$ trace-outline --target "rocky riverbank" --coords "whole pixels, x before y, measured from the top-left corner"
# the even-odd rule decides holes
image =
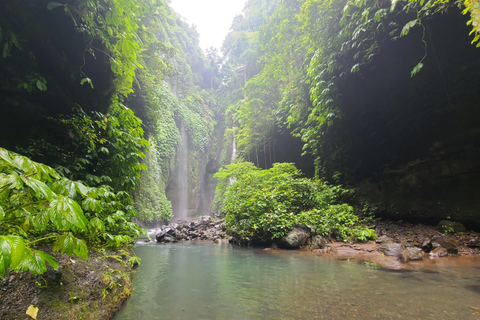
[[[214,220],[207,216],[198,218],[178,221],[167,225],[163,225],[158,231],[155,236],[156,242],[163,243],[177,242],[183,240],[209,240],[219,242],[225,242],[227,238],[225,222],[222,220]]]
[[[131,279],[132,271],[127,262],[125,252],[112,252],[89,250],[89,259],[85,261],[73,256],[69,257],[65,254],[54,254],[59,266],[58,271],[50,267],[46,273],[36,276],[26,272],[20,273],[8,273],[0,282],[0,319],[17,320],[30,320],[35,318],[26,314],[27,309],[31,306],[39,309],[36,319],[42,320],[77,319],[91,320],[110,319],[120,307],[123,302],[130,296],[132,289]]]
[[[306,243],[305,248],[310,249],[317,254],[331,254],[340,259],[355,259],[376,265],[383,268],[395,270],[405,270],[412,269],[412,262],[426,262],[447,257],[454,257],[480,255],[480,234],[472,231],[466,231],[464,227],[459,227],[458,231],[447,222],[442,222],[436,227],[406,223],[400,221],[396,222],[377,220],[375,230],[378,237],[376,241],[349,243],[333,241],[329,242],[325,239],[320,242],[312,237]]]
[[[0,282],[0,319],[19,320],[33,319],[25,313],[30,305],[38,308],[38,319],[110,319],[132,292],[131,278],[132,270],[128,265],[124,252],[110,252],[90,250],[90,257],[87,261],[61,254],[55,255],[60,268],[56,271],[51,268],[43,275],[35,276],[28,273],[9,273]],[[280,248],[299,248],[320,255],[328,254],[338,259],[355,259],[374,266],[395,270],[403,270],[414,269],[419,265],[435,263],[456,263],[463,257],[478,257],[480,253],[480,234],[469,231],[455,231],[456,226],[436,227],[408,223],[377,220],[375,230],[379,238],[375,241],[353,243],[339,242],[317,235],[305,226],[296,227],[290,234],[273,244],[268,245],[265,250],[276,250]],[[222,243],[235,242],[235,238],[227,235],[224,220],[213,220],[208,216],[171,223],[154,230],[155,240],[160,243],[194,240]],[[149,239],[142,239],[139,241],[152,241]]]
[[[395,222],[378,220],[375,223],[375,232],[379,238],[375,241],[353,243],[337,242],[330,238],[326,238],[316,234],[306,226],[297,226],[289,234],[273,243],[249,242],[242,241],[227,234],[224,220],[214,220],[209,217],[201,217],[199,218],[180,221],[160,227],[155,233],[155,241],[161,243],[166,243],[189,240],[199,240],[223,242],[245,245],[264,246],[268,250],[283,248],[309,250],[316,254],[331,254],[340,259],[357,259],[365,262],[372,263],[384,268],[398,270],[411,268],[410,261],[422,261],[432,259],[480,254],[480,234],[469,231],[462,225],[445,220],[436,227],[406,223],[399,221]]]

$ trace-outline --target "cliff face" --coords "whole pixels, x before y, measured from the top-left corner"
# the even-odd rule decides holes
[[[472,45],[465,17],[454,10],[424,22],[427,53],[423,69],[412,78],[409,73],[426,52],[422,40],[423,29],[419,27],[406,37],[384,44],[373,62],[343,83],[341,90],[344,115],[341,120],[329,128],[322,152],[327,176],[336,172],[346,172],[345,179],[359,188],[360,199],[378,203],[383,214],[393,218],[433,223],[449,217],[467,224],[467,228],[480,229],[480,204],[477,200],[480,195],[480,127],[478,121],[480,114],[480,50]]]

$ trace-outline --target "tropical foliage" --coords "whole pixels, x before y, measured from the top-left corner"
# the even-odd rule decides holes
[[[278,139],[278,131],[288,132],[287,126],[293,129],[293,134],[302,139],[305,151],[315,155],[317,174],[322,170],[321,162],[329,157],[321,156],[324,142],[323,138],[337,119],[341,119],[345,113],[341,91],[355,73],[371,68],[371,62],[388,42],[408,35],[411,30],[422,29],[419,44],[422,53],[411,67],[411,77],[420,72],[424,65],[427,52],[427,42],[428,20],[458,6],[464,9],[463,13],[471,16],[473,44],[480,38],[477,31],[479,6],[478,1],[450,1],[446,0],[428,1],[418,0],[378,1],[360,0],[356,1],[288,0],[273,3],[267,8],[262,1],[248,1],[244,15],[236,18],[232,24],[232,30],[224,44],[224,52],[229,59],[226,63],[231,69],[240,71],[227,78],[243,89],[243,95],[230,96],[232,100],[227,113],[234,121],[232,126],[239,126],[239,152],[249,159],[256,159],[261,149],[266,162],[269,144]],[[250,65],[247,56],[255,56],[258,61],[253,72],[243,72]],[[256,24],[250,21],[254,15],[263,17]],[[256,163],[268,168],[262,160]],[[232,82],[227,82],[225,86],[231,86]]]
[[[28,270],[36,275],[46,271],[45,261],[55,268],[59,267],[53,257],[37,248],[46,244],[53,244],[53,251],[76,255],[84,259],[88,258],[87,244],[95,246],[111,246],[116,247],[129,244],[142,232],[136,223],[129,222],[129,213],[122,211],[126,197],[124,192],[114,192],[112,188],[107,186],[93,188],[79,181],[74,181],[63,177],[51,167],[32,161],[27,158],[0,148],[0,275],[4,276],[9,268],[18,272]]]
[[[3,109],[6,113],[0,126],[1,161],[0,200],[1,275],[9,269],[16,271],[29,270],[35,274],[46,271],[45,261],[56,268],[55,260],[40,249],[44,245],[53,245],[53,250],[86,258],[88,254],[87,246],[103,246],[116,247],[129,245],[141,231],[133,221],[135,217],[144,222],[166,221],[172,218],[172,205],[165,195],[175,167],[180,140],[180,127],[186,128],[189,143],[192,147],[190,168],[196,173],[206,155],[215,122],[208,107],[212,98],[201,88],[211,88],[213,80],[206,81],[206,60],[198,45],[198,33],[186,23],[162,0],[157,0],[17,1],[6,0],[0,4],[0,83]]]
[[[305,178],[301,178],[301,174],[292,163],[275,163],[272,168],[265,170],[258,169],[252,162],[240,162],[229,165],[214,176],[220,180],[216,191],[222,195],[222,210],[226,215],[226,226],[230,233],[244,239],[255,239],[266,240],[280,238],[288,233],[295,225],[304,224],[309,226],[319,234],[327,236],[333,236],[340,240],[366,240],[375,237],[374,231],[362,225],[361,220],[355,215],[351,206],[342,202],[352,197],[352,191],[338,186],[330,186],[320,181],[316,182]]]

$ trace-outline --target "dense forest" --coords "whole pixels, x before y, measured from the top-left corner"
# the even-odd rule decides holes
[[[163,0],[66,0],[52,1],[8,0],[0,2],[0,103],[3,116],[0,120],[0,276],[9,270],[43,273],[46,269],[45,261],[55,268],[55,259],[38,248],[40,244],[52,244],[54,250],[88,258],[87,246],[117,247],[130,244],[142,231],[138,224],[162,223],[181,215],[227,214],[227,226],[241,237],[279,238],[297,223],[309,224],[341,239],[366,239],[374,236],[372,230],[362,226],[359,216],[371,214],[434,224],[446,218],[469,224],[469,228],[480,228],[478,206],[480,145],[477,138],[478,94],[480,67],[478,56],[480,5],[477,1],[371,0],[340,1],[318,0],[248,0],[243,13],[235,17],[220,53],[214,48],[201,52],[198,33]],[[179,190],[186,190],[187,196],[181,200]],[[186,182],[179,177],[186,173]]]

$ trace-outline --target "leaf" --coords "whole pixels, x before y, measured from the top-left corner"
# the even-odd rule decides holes
[[[0,158],[7,162],[8,163],[12,166],[14,166],[12,157],[11,156],[8,150],[5,149],[0,147]]]
[[[409,22],[402,28],[401,34],[400,32],[400,37],[407,35],[409,32],[410,28],[414,27],[417,24],[418,20],[413,20]]]
[[[37,316],[39,309],[38,307],[33,307],[35,306],[31,305],[27,308],[26,314],[30,316],[31,318],[36,320],[37,318]]]
[[[0,219],[1,221],[4,217],[5,219],[5,213],[3,208],[2,207],[1,205],[0,208]]]
[[[21,178],[25,184],[33,190],[38,198],[43,198],[49,201],[52,201],[54,197],[54,193],[53,192],[45,183],[30,176],[31,177],[25,177],[21,176]]]
[[[75,238],[72,234],[67,234],[59,237],[53,246],[53,252],[58,252],[65,253],[69,255],[73,253],[84,260],[88,259],[88,249],[84,241],[80,239]]]
[[[27,251],[23,238],[16,236],[5,236],[7,237],[3,237],[8,241],[10,245],[11,255],[10,268],[15,269],[16,269],[18,265],[22,262]]]
[[[82,79],[81,78],[80,84],[83,85],[85,83],[89,83],[92,89],[94,89],[93,83],[91,79],[87,77]]]
[[[49,2],[47,5],[47,9],[49,10],[53,10],[58,7],[63,6],[64,6],[64,4],[56,2]]]
[[[103,206],[102,206],[100,201],[90,197],[86,197],[82,203],[82,207],[84,210],[88,210],[100,212],[104,210]]]
[[[395,8],[398,1],[399,0],[392,0],[392,5],[391,3],[390,11],[393,12]]]
[[[52,201],[49,207],[51,211],[50,214],[50,218],[55,225],[60,225],[64,224],[59,220],[60,217],[64,219],[74,227],[82,230],[87,232],[87,225],[88,221],[84,215],[82,209],[78,203],[72,199],[63,196],[59,196],[58,199]]]
[[[47,90],[47,86],[46,85],[43,81],[39,80],[37,80],[36,83],[37,88],[41,91],[45,91]]]
[[[89,225],[90,223],[91,228],[95,230],[95,231],[104,232],[105,230],[105,226],[103,222],[103,221],[98,218],[93,218],[92,220],[91,218]]]
[[[75,187],[78,193],[79,192],[83,197],[87,196],[88,193],[90,188],[89,188],[83,184],[83,183],[79,181],[75,181]]]
[[[54,257],[44,252],[37,250],[33,250],[33,252],[37,255],[43,260],[49,263],[49,265],[55,269],[56,270],[58,269],[58,265],[56,262]]]
[[[423,63],[421,62],[419,62],[414,68],[411,72],[411,77],[412,77],[418,73],[422,68],[423,67]]]
[[[38,231],[42,231],[45,230],[50,220],[49,214],[48,210],[43,210],[36,215],[33,220],[35,229]]]
[[[46,267],[44,261],[33,253],[30,249],[26,248],[19,263],[14,266],[12,262],[11,268],[15,270],[15,272],[27,271],[27,270],[34,274],[41,274],[46,272]]]
[[[0,237],[0,275],[4,277],[7,272],[11,262],[11,245],[6,237]]]

